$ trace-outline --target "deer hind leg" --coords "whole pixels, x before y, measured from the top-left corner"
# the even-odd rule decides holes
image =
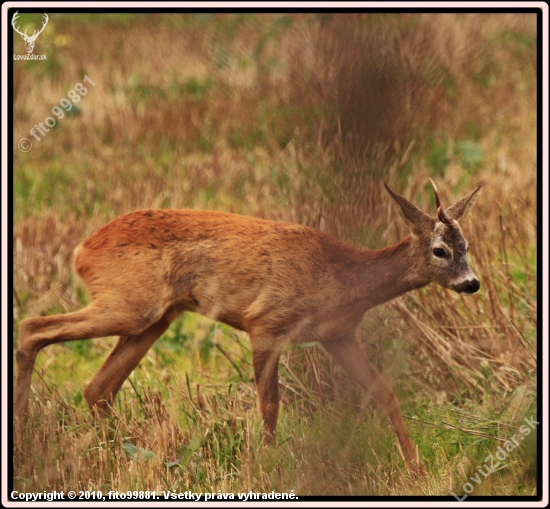
[[[350,337],[345,339],[322,343],[323,347],[327,350],[346,371],[351,378],[370,394],[385,412],[389,418],[404,456],[407,467],[410,471],[424,474],[424,469],[417,457],[414,445],[410,438],[400,410],[399,402],[392,390],[365,355],[356,341]]]
[[[258,406],[264,422],[265,442],[270,443],[274,441],[276,436],[276,428],[278,416],[279,402],[278,379],[278,365],[280,354],[280,348],[263,348],[255,345],[252,340],[252,359],[257,391]]]
[[[136,322],[135,314],[121,306],[116,307],[100,301],[95,301],[82,310],[62,315],[56,315],[26,319],[20,323],[18,346],[16,357],[18,368],[18,373],[14,391],[14,417],[19,418],[21,422],[25,422],[28,408],[28,399],[35,360],[38,353],[45,347],[52,344],[74,340],[95,338],[116,335],[137,334],[150,325],[145,319]],[[154,316],[159,310],[150,310],[148,321],[159,320]]]
[[[123,383],[139,363],[156,340],[164,333],[178,313],[173,311],[167,311],[162,318],[144,331],[137,335],[126,335],[120,336],[117,343],[100,369],[86,387],[84,391],[84,396],[91,410],[99,416],[109,416],[110,408],[118,391]]]

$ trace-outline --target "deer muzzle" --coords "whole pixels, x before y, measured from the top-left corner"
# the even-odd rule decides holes
[[[470,280],[466,280],[457,285],[452,289],[461,294],[471,295],[475,293],[479,290],[480,286],[480,282],[476,277]]]

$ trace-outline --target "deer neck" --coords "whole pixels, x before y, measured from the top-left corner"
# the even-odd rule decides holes
[[[407,237],[397,244],[378,250],[368,250],[360,252],[360,261],[358,269],[358,280],[356,280],[356,298],[362,301],[364,306],[369,309],[404,294],[409,291],[423,287],[429,282],[419,275],[417,269],[417,256],[414,251],[411,237]]]

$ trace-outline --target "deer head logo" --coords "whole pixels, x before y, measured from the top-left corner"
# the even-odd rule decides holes
[[[23,33],[16,25],[18,14],[18,10],[14,15],[11,23],[13,28],[24,40],[27,53],[30,54],[33,52],[35,41],[46,26],[49,20],[48,15],[44,12],[44,19],[43,24],[40,30],[34,30],[32,35],[28,35],[26,29]]]

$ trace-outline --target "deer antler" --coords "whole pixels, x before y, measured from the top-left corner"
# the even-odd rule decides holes
[[[28,37],[27,33],[22,33],[15,24],[16,20],[19,15],[17,10],[12,19],[11,26],[12,24],[13,29],[25,39]]]
[[[44,17],[43,15],[44,20],[43,24],[40,30],[38,31],[35,30],[32,37],[35,39],[37,38],[39,34],[43,31],[47,24],[49,20],[48,14],[44,13]]]
[[[451,220],[447,215],[441,206],[440,199],[438,193],[438,191],[436,185],[432,179],[431,178],[429,179],[432,185],[434,191],[436,204],[438,215],[438,219],[443,223],[449,225],[451,224]]]

